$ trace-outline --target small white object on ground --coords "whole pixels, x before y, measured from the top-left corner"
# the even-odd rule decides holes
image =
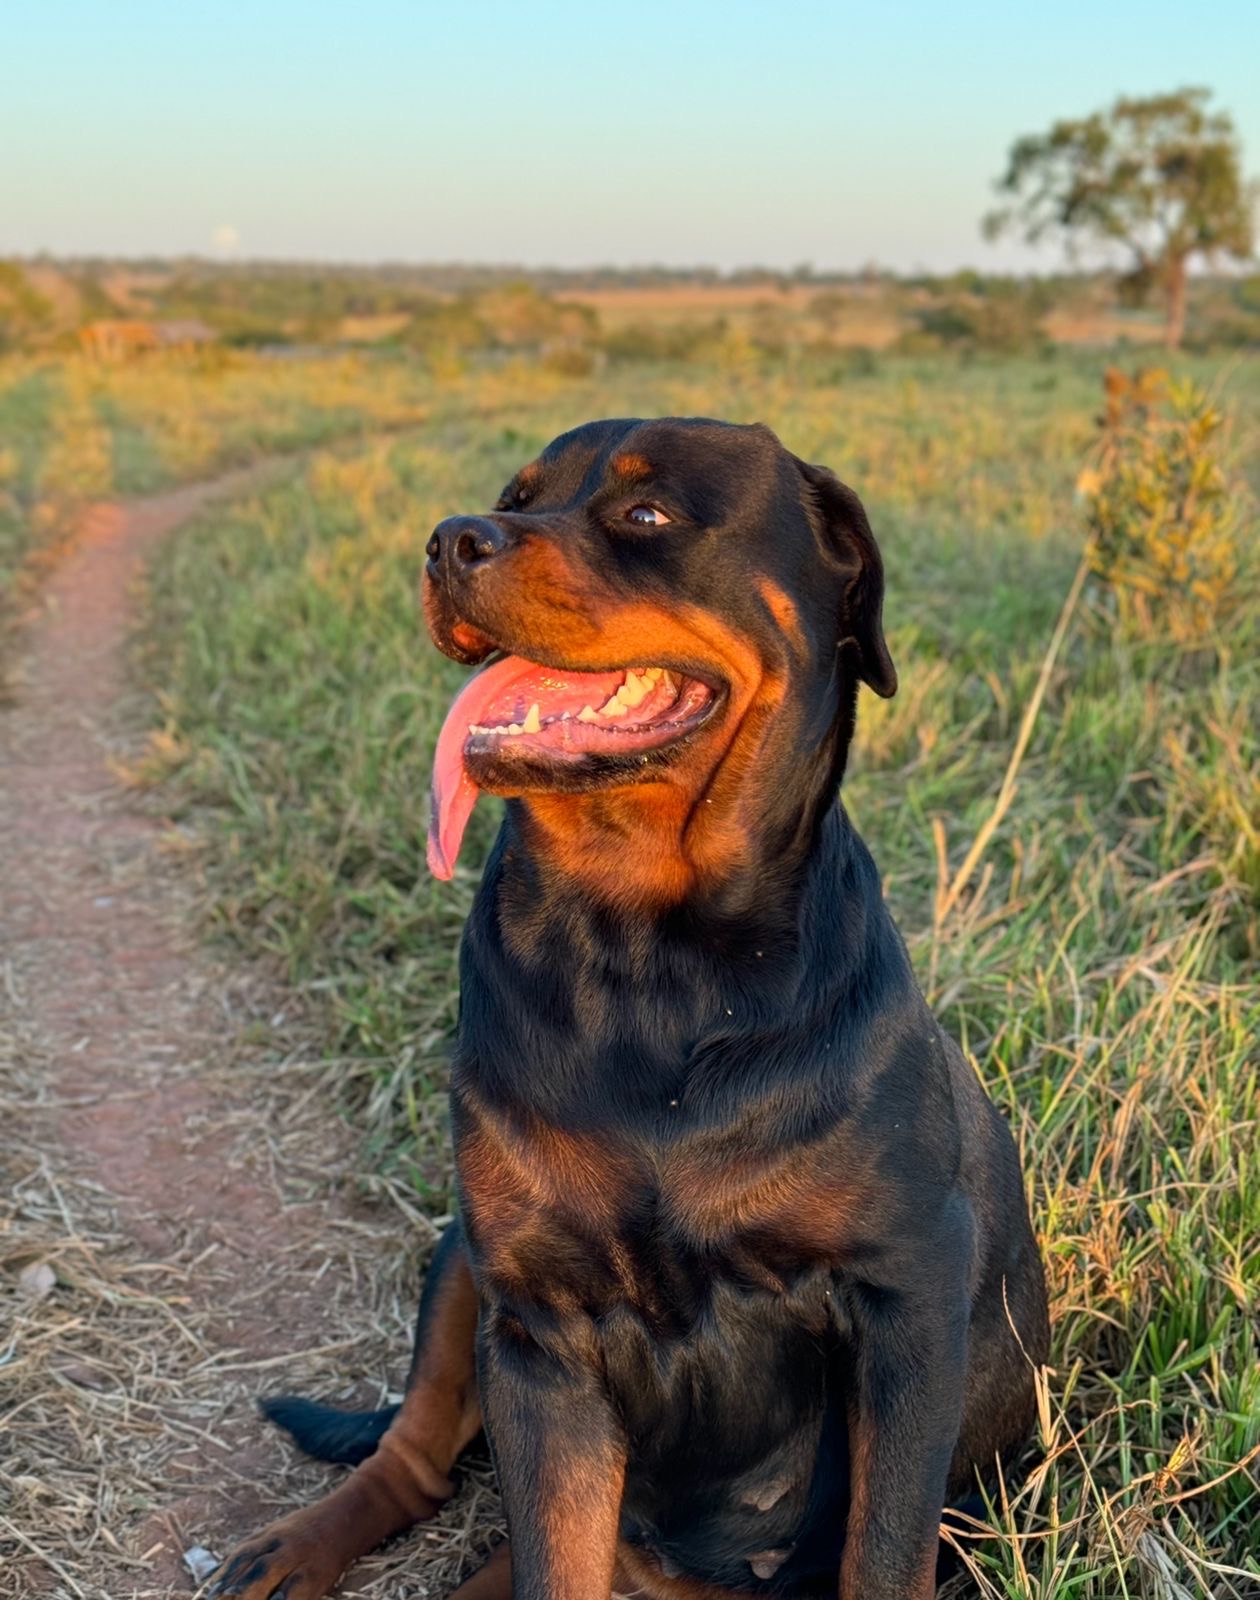
[[[194,1579],[199,1584],[205,1581],[220,1565],[220,1559],[203,1546],[195,1545],[184,1552],[182,1558],[184,1564]]]
[[[56,1287],[57,1279],[54,1269],[46,1262],[35,1262],[24,1267],[19,1274],[19,1285],[26,1294],[36,1298],[44,1298]]]

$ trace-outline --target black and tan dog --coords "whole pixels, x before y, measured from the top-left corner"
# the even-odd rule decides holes
[[[478,790],[508,796],[505,819],[465,932],[452,1105],[461,1219],[445,1236],[429,1273],[402,1407],[356,1416],[288,1400],[270,1408],[309,1451],[358,1469],[318,1505],[283,1520],[228,1560],[214,1594],[315,1600],[357,1556],[440,1506],[457,1456],[485,1427],[506,1506],[511,1545],[459,1591],[464,1600],[713,1600],[745,1594],[920,1600],[934,1592],[940,1513],[1024,1442],[1034,1413],[1033,1366],[1048,1349],[1044,1284],[1012,1140],[972,1070],[926,1009],[870,857],[837,800],[861,682],[888,696],[897,684],[881,628],[882,564],[859,499],[827,470],[798,461],[765,428],[674,419],[593,423],[563,436],[514,478],[491,515],[449,518],[429,541],[424,603],[434,640],[450,657],[484,666],[458,697],[437,748],[430,864],[448,876]]]

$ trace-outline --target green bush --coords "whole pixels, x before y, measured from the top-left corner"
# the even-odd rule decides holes
[[[1105,375],[1106,403],[1092,460],[1077,482],[1085,499],[1094,570],[1114,589],[1121,618],[1142,633],[1166,629],[1183,641],[1200,637],[1237,603],[1238,537],[1247,498],[1244,483],[1230,470],[1225,416],[1210,396],[1190,379],[1174,379],[1163,368],[1140,371],[1131,377],[1112,367]]]

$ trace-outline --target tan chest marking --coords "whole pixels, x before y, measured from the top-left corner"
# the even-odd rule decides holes
[[[459,1165],[462,1191],[487,1271],[511,1287],[541,1291],[546,1299],[565,1300],[563,1261],[589,1246],[592,1279],[602,1265],[628,1293],[633,1281],[632,1263],[621,1241],[625,1211],[642,1190],[643,1176],[635,1157],[595,1136],[563,1132],[538,1121],[519,1127],[484,1109],[473,1110],[460,1140]],[[531,1281],[550,1258],[558,1269],[548,1286]]]
[[[837,1149],[826,1141],[769,1153],[757,1152],[755,1138],[744,1140],[738,1127],[705,1144],[688,1148],[667,1164],[664,1185],[667,1208],[698,1243],[711,1245],[736,1240],[742,1233],[779,1235],[786,1249],[824,1261],[834,1259],[842,1248],[862,1189],[862,1173],[841,1171]]]

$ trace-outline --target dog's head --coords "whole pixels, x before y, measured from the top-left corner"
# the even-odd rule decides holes
[[[435,764],[430,866],[448,878],[478,790],[524,798],[533,821],[574,870],[635,896],[670,899],[749,843],[750,832],[797,818],[842,771],[858,680],[887,697],[897,680],[882,632],[883,573],[881,559],[860,501],[829,472],[795,458],[764,426],[671,418],[593,422],[563,435],[513,478],[488,516],[452,516],[437,526],[428,545],[423,603],[432,637],[444,653],[470,665],[489,660],[457,697],[441,733]]]

